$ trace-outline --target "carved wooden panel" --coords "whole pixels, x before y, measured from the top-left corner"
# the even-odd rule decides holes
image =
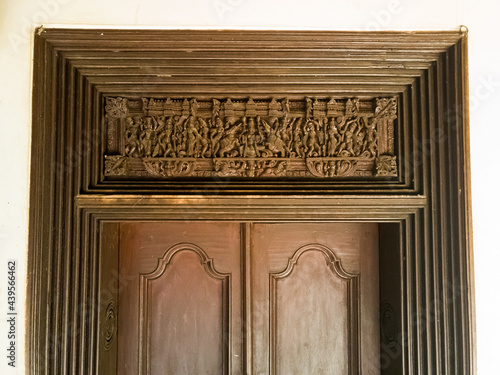
[[[237,373],[241,371],[243,358],[240,323],[241,317],[240,256],[240,226],[236,224],[196,223],[158,223],[138,224],[122,224],[120,228],[120,272],[124,285],[119,294],[120,304],[118,327],[118,339],[117,374],[125,375],[150,374],[222,374]]]
[[[233,177],[256,178],[298,177],[319,178],[350,177],[386,177],[397,176],[398,170],[394,147],[394,121],[397,117],[397,101],[396,97],[368,100],[350,99],[315,99],[307,97],[302,100],[276,99],[265,100],[249,99],[220,99],[204,100],[193,98],[167,98],[163,99],[143,98],[142,101],[108,97],[106,103],[107,136],[104,172],[106,176],[170,178],[193,177]]]
[[[372,224],[342,223],[301,223],[297,224],[254,224],[252,231],[253,256],[252,307],[254,373],[285,374],[307,373],[316,374],[380,374],[378,363],[379,342],[378,327],[378,283],[377,226]]]

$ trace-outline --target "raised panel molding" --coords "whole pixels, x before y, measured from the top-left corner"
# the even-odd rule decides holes
[[[151,329],[153,318],[151,309],[153,305],[152,296],[152,290],[154,282],[160,283],[162,278],[165,278],[166,272],[173,267],[173,259],[180,254],[186,252],[194,253],[199,259],[199,265],[208,277],[217,280],[219,284],[218,291],[220,295],[221,328],[220,341],[219,345],[222,349],[220,356],[220,367],[215,371],[222,370],[222,374],[228,374],[229,370],[228,366],[230,327],[229,317],[230,305],[230,287],[231,283],[230,279],[231,275],[217,272],[214,267],[213,259],[208,257],[205,251],[197,245],[190,243],[181,243],[170,247],[158,261],[156,269],[149,273],[145,274],[140,274],[140,286],[139,303],[140,307],[139,326],[139,374],[144,375],[152,373],[151,356],[151,344],[153,332]],[[183,327],[180,322],[176,322],[179,329]],[[163,289],[168,289],[168,286],[162,285]],[[204,298],[209,298],[214,296],[205,295]],[[208,368],[202,370],[212,373]],[[216,347],[218,343],[213,343],[212,347]],[[166,309],[165,315],[171,310]],[[205,310],[205,314],[209,313]],[[214,322],[218,322],[217,318]]]
[[[343,285],[343,298],[345,305],[345,315],[347,346],[347,352],[344,353],[345,367],[346,372],[342,371],[342,364],[337,362],[335,370],[344,373],[351,375],[360,374],[360,364],[359,325],[360,313],[359,304],[360,292],[359,275],[346,272],[343,268],[340,260],[330,248],[321,244],[308,244],[298,249],[288,261],[287,267],[283,271],[275,273],[270,273],[270,370],[270,375],[277,375],[285,372],[279,370],[278,365],[278,357],[277,353],[278,349],[278,327],[279,323],[278,316],[281,312],[278,308],[278,294],[280,290],[279,286],[281,282],[288,278],[293,277],[293,270],[297,267],[300,258],[308,255],[307,253],[319,252],[324,257],[325,265],[331,273],[332,277],[340,279]],[[315,367],[314,370],[321,373],[333,370],[330,368],[322,368],[320,369]],[[338,353],[331,352],[330,357],[337,359]],[[321,296],[328,299],[335,297],[331,294]],[[303,363],[304,368],[312,369],[309,364]],[[300,317],[307,322],[308,316],[304,315]],[[338,330],[330,330],[333,332],[338,332]],[[338,317],[340,322],[342,321],[341,317]],[[327,325],[323,329],[328,330]],[[343,307],[341,302],[339,307]]]

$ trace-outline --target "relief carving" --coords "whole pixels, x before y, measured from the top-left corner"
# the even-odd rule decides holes
[[[244,100],[229,99],[224,100],[170,99],[154,99],[130,100],[119,98],[106,98],[106,116],[108,123],[108,148],[106,152],[104,174],[108,176],[158,177],[163,178],[202,176],[206,177],[225,176],[253,178],[266,177],[305,177],[328,178],[358,176],[379,177],[397,176],[397,164],[394,152],[394,121],[397,117],[397,98],[387,98],[362,101],[356,98],[348,99],[315,99],[293,100],[285,99],[258,100],[251,98]]]
[[[193,167],[193,161],[183,160],[154,160],[154,158],[149,159],[143,159],[144,166],[149,174],[156,176],[166,177],[187,176],[191,175]]]
[[[382,155],[378,157],[377,157],[375,163],[376,161],[376,175],[379,176],[397,176],[397,165],[396,158],[395,156],[387,155]]]
[[[306,164],[309,172],[316,177],[325,177],[348,176],[353,176],[357,165],[357,160],[353,159],[349,160],[349,159],[334,160],[328,159],[315,158],[307,160]]]
[[[105,108],[107,116],[121,118],[125,117],[128,113],[128,103],[127,99],[123,98],[107,98],[106,101],[106,106]]]
[[[261,159],[251,159],[237,158],[235,159],[214,159],[215,172],[217,176],[224,177],[232,176],[245,177],[281,177],[286,176],[287,161],[280,161],[273,159],[269,160]]]
[[[117,155],[105,155],[105,175],[127,175],[128,173],[127,162],[127,158]]]

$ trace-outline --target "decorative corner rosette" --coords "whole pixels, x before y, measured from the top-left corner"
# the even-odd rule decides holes
[[[151,177],[162,179],[188,177],[291,178],[295,177],[316,178],[376,177],[396,177],[398,172],[394,146],[394,122],[397,117],[397,98],[377,98],[373,100],[347,99],[317,99],[307,97],[303,100],[275,99],[259,100],[251,98],[243,100],[237,99],[150,98],[139,100],[119,98],[107,98],[105,107],[107,144],[104,159],[104,176]]]

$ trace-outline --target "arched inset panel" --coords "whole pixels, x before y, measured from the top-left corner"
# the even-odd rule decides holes
[[[360,367],[359,360],[360,351],[359,340],[359,296],[359,276],[345,271],[340,260],[330,248],[320,244],[309,244],[298,249],[288,261],[288,266],[280,273],[270,273],[270,374],[310,373],[319,374],[359,374]]]
[[[156,269],[150,273],[140,275],[139,374],[184,374],[228,374],[228,369],[230,326],[229,312],[230,300],[230,275],[217,272],[214,267],[213,260],[207,256],[206,252],[195,244],[181,243],[170,247],[158,261]]]

